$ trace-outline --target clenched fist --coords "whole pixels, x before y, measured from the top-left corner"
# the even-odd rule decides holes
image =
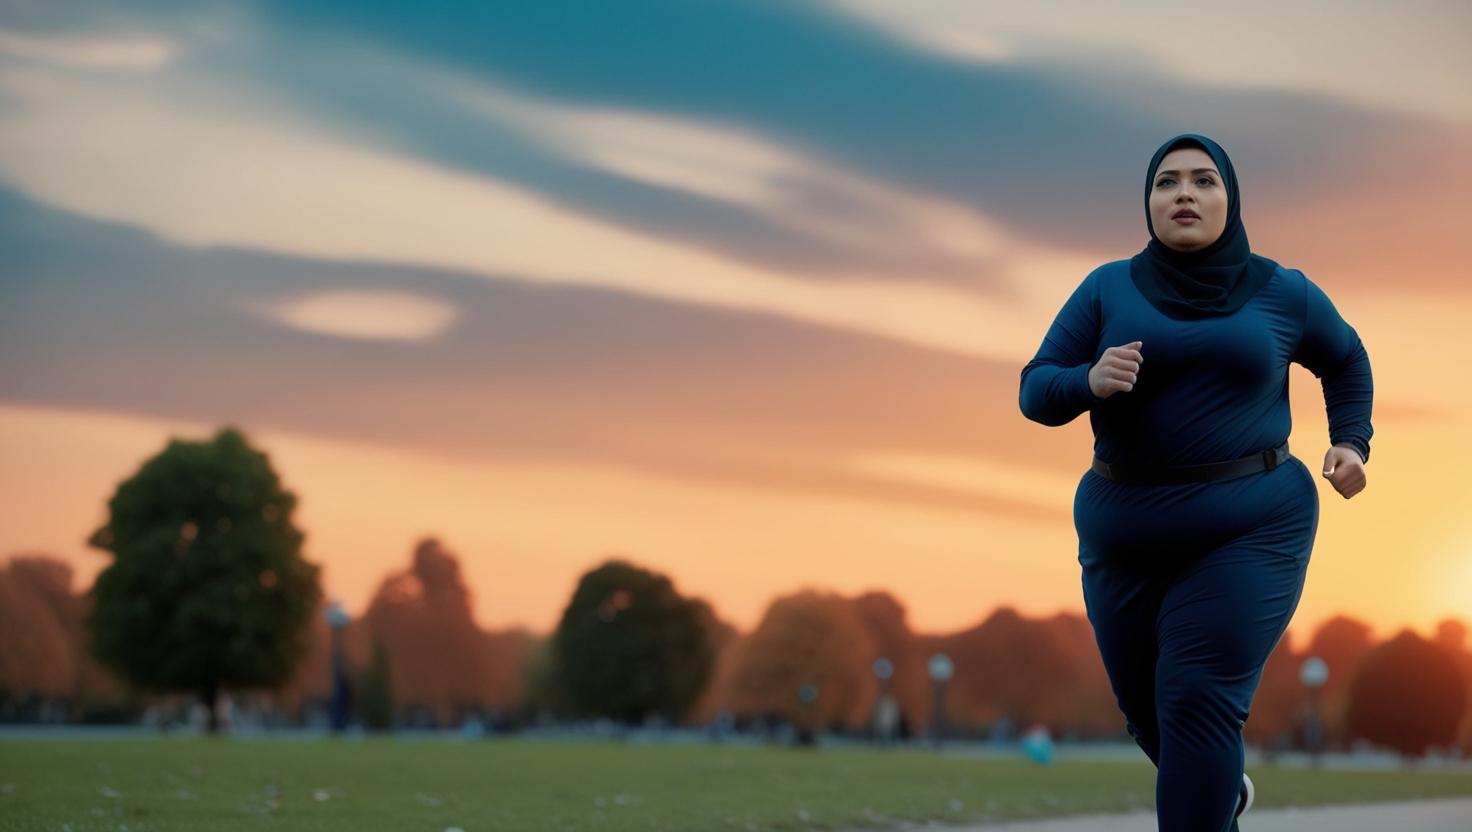
[[[1366,476],[1363,462],[1357,450],[1348,445],[1334,445],[1326,452],[1322,474],[1345,499],[1349,499],[1366,487]]]
[[[1100,398],[1107,398],[1117,392],[1123,391],[1127,392],[1133,389],[1143,359],[1140,349],[1142,342],[1138,340],[1125,345],[1107,348],[1098,361],[1088,372],[1088,380],[1089,386],[1094,395]]]

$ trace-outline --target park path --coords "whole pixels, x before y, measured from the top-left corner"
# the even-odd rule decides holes
[[[1242,832],[1423,832],[1472,832],[1472,798],[1456,798],[1305,808],[1254,808],[1239,821]],[[1050,820],[956,826],[903,826],[903,830],[927,829],[948,832],[1157,832],[1154,812],[1134,812],[1126,814],[1096,815]]]

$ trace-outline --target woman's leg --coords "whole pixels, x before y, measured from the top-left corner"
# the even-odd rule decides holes
[[[1081,553],[1083,595],[1086,609],[1114,695],[1126,722],[1126,730],[1157,767],[1160,741],[1156,710],[1157,621],[1164,594],[1169,585],[1169,577],[1136,571],[1104,558],[1096,557],[1084,547]]]
[[[1266,489],[1254,492],[1253,498],[1282,500],[1259,528],[1189,563],[1166,588],[1159,611],[1155,694],[1159,733],[1157,812],[1161,832],[1194,832],[1236,829],[1234,817],[1245,762],[1242,732],[1265,662],[1287,627],[1301,596],[1317,525],[1318,509],[1312,476],[1303,470],[1308,490]]]

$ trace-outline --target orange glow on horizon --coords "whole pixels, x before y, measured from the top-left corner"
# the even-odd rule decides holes
[[[297,522],[307,532],[306,556],[324,565],[325,591],[360,612],[384,575],[403,568],[416,541],[434,535],[460,558],[481,627],[551,631],[580,573],[615,554],[669,574],[682,592],[706,597],[723,619],[748,632],[774,598],[811,586],[852,594],[880,588],[898,596],[917,632],[949,632],[973,626],[1002,604],[1034,616],[1063,611],[1082,614],[1071,525],[1016,519],[953,507],[746,488],[594,467],[438,458],[415,452],[246,428],[301,500]],[[1321,521],[1307,586],[1290,631],[1301,637],[1324,619],[1341,612],[1368,622],[1382,636],[1407,626],[1426,634],[1447,616],[1472,617],[1465,578],[1472,577],[1471,530],[1444,501],[1422,501],[1424,493],[1451,493],[1460,486],[1455,473],[1432,464],[1458,433],[1459,424],[1403,424],[1378,418],[1369,489],[1347,502],[1321,481]],[[4,555],[49,554],[73,564],[79,588],[89,585],[108,557],[81,542],[103,520],[105,501],[117,483],[173,436],[203,438],[212,426],[99,413],[0,406],[0,454],[15,473],[0,485]],[[1295,452],[1313,470],[1321,460],[1324,428],[1300,423],[1292,439]],[[1308,373],[1295,369],[1295,413],[1318,393]],[[1058,441],[1088,448],[1087,423],[1081,420],[1057,432]],[[1050,496],[1062,516],[1072,503],[1071,487]],[[1067,475],[1037,471],[1035,482],[1067,482]]]

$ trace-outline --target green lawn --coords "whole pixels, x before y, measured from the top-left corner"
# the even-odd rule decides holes
[[[385,830],[702,830],[883,828],[900,820],[970,821],[1148,808],[1153,804],[1154,772],[1148,763],[1057,763],[1045,767],[1026,761],[973,760],[914,750],[793,749],[774,747],[616,745],[599,743],[330,741],[213,741],[197,738],[148,741],[0,741],[0,830],[242,830],[291,829],[366,832]],[[1453,774],[1331,772],[1255,767],[1260,805],[1300,805],[1447,796],[1472,796],[1472,776]],[[270,809],[272,783],[279,792],[278,807]]]

